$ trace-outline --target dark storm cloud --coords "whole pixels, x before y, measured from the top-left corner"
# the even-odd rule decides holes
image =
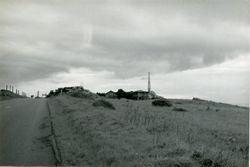
[[[2,82],[11,81],[17,82],[38,79],[60,72],[67,71],[71,68],[82,67],[100,71],[106,70],[113,72],[119,77],[129,77],[138,76],[148,71],[163,73],[204,67],[220,63],[243,54],[249,55],[250,31],[249,16],[249,1],[203,1],[197,0],[186,2],[181,0],[177,1],[96,1],[82,1],[78,0],[68,1],[33,1],[29,0],[11,1],[4,0],[0,2],[1,9],[0,16],[0,76]]]
[[[1,85],[6,84],[16,84],[19,82],[39,79],[41,78],[45,78],[49,76],[54,73],[59,72],[67,71],[67,68],[59,65],[54,62],[49,61],[40,59],[36,59],[32,57],[28,58],[27,57],[23,57],[1,56],[0,67],[0,77],[1,75],[0,83]]]

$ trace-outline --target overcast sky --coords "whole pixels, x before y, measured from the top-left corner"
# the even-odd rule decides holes
[[[152,88],[156,93],[167,97],[182,98],[190,98],[194,96],[211,100],[237,104],[248,104],[249,100],[250,24],[250,1],[246,0],[192,0],[188,1],[182,0],[169,1],[165,0],[111,0],[43,0],[39,1],[33,0],[0,0],[0,84],[2,88],[7,84],[12,84],[18,88],[30,94],[35,94],[36,89],[45,92],[60,86],[81,85],[90,90],[102,92],[121,88],[128,90],[147,89],[146,75],[149,70],[152,74]]]

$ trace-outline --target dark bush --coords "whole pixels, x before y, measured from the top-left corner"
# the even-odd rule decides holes
[[[54,96],[54,94],[55,94],[53,90],[52,89],[46,97],[48,98]],[[30,98],[32,98],[35,96],[33,95],[31,96],[34,96]]]
[[[213,161],[210,159],[203,159],[205,160],[201,161],[202,166],[207,167],[211,167],[213,165]]]
[[[193,97],[192,100],[201,101],[202,101],[202,99],[195,97]]]
[[[73,97],[80,98],[94,99],[94,95],[90,93],[81,91],[73,91],[71,92],[70,92],[67,94]]]
[[[192,154],[191,158],[195,160],[200,160],[202,158],[202,154],[196,151]]]
[[[186,109],[174,107],[173,110],[173,111],[182,112],[187,112],[187,110]]]
[[[93,106],[97,107],[101,107],[108,108],[114,110],[115,110],[115,108],[112,103],[109,102],[104,100],[98,100],[94,102],[93,105]]]
[[[104,96],[103,97],[107,94],[105,93],[101,93],[97,92],[96,94],[100,96]]]
[[[213,167],[222,167],[222,165],[221,164],[216,162],[217,163],[214,163]]]
[[[135,100],[138,98],[134,96],[134,92],[125,92],[124,90],[120,89],[115,93],[118,99],[121,99],[122,98]]]
[[[152,103],[152,105],[157,106],[164,106],[171,107],[172,105],[173,104],[169,101],[164,99],[159,99],[161,100],[154,100]]]
[[[124,90],[120,89],[119,89],[116,94],[119,99],[122,98],[126,97],[126,92]]]

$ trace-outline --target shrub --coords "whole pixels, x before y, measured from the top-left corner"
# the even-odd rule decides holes
[[[211,167],[213,165],[213,161],[210,159],[205,159],[201,161],[202,166],[207,167]]]
[[[187,110],[182,108],[178,108],[174,107],[173,110],[173,111],[182,112],[187,112]]]
[[[125,98],[127,94],[124,90],[120,89],[119,89],[116,94],[119,99],[121,98]]]
[[[96,94],[100,96],[105,97],[106,94],[105,93],[101,93],[97,92]]]
[[[152,105],[157,106],[164,106],[171,107],[172,105],[173,104],[169,101],[164,99],[159,99],[161,100],[154,100],[152,103]]]
[[[114,110],[115,110],[115,108],[112,103],[109,102],[104,100],[98,100],[94,102],[93,105],[93,106],[97,107],[101,107],[108,108]]]
[[[202,99],[195,97],[193,97],[192,100],[201,101],[202,101]]]
[[[195,160],[200,160],[202,158],[202,154],[196,151],[192,154],[191,158]]]
[[[73,97],[79,98],[83,98],[94,99],[94,94],[88,92],[82,91],[74,91],[67,93],[67,94]]]

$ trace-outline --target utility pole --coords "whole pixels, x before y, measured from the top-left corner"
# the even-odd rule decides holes
[[[6,90],[8,90],[8,85],[6,85]]]
[[[150,94],[151,90],[151,85],[150,76],[150,72],[148,72],[148,91]]]
[[[12,86],[12,91],[14,94],[14,86]]]

